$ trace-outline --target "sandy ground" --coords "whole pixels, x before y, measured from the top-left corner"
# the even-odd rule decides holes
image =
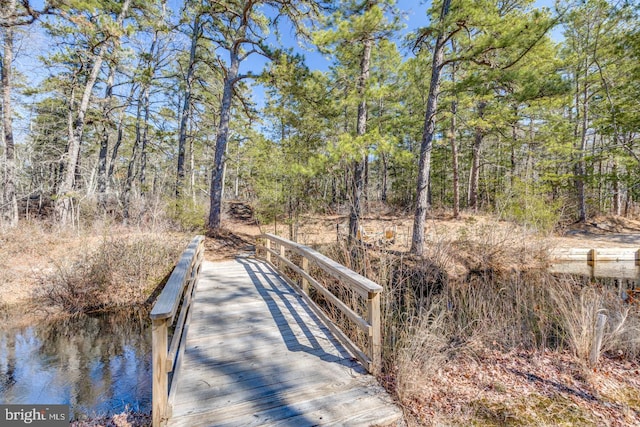
[[[34,289],[44,276],[97,247],[101,242],[116,235],[123,236],[137,232],[131,230],[116,228],[79,234],[72,232],[55,232],[43,224],[23,224],[19,230],[0,230],[0,308],[14,305],[29,300]],[[531,245],[558,248],[640,247],[640,221],[602,217],[583,225],[574,225],[549,236],[541,236],[526,228],[485,216],[464,213],[457,219],[445,216],[438,216],[427,220],[426,229],[427,245],[441,244],[457,239],[481,240],[499,243],[512,242],[520,245],[523,241]],[[273,233],[289,238],[292,230],[297,241],[304,244],[315,245],[331,243],[347,234],[348,215],[306,215],[300,218],[298,227],[290,227],[286,224],[257,225],[249,208],[241,203],[232,203],[223,220],[223,227],[230,231],[220,238],[206,240],[207,260],[218,260],[231,258],[240,253],[252,253],[256,237],[262,233]],[[396,251],[407,251],[410,247],[412,224],[412,216],[381,211],[375,214],[366,215],[363,220],[364,240],[373,245]]]
[[[572,224],[549,235],[540,235],[534,231],[505,221],[498,221],[488,216],[463,213],[460,218],[454,219],[449,216],[439,216],[427,219],[425,232],[427,240],[432,244],[464,238],[507,238],[517,241],[535,241],[549,248],[577,248],[640,247],[640,221],[608,217],[599,217],[586,224]],[[334,242],[348,233],[348,215],[306,215],[301,217],[297,227],[291,227],[286,224],[271,224],[260,226],[243,218],[238,218],[228,214],[223,221],[224,227],[248,241],[263,233],[272,233],[291,239],[292,231],[296,241],[309,245],[325,244]],[[400,215],[389,213],[365,215],[362,221],[364,232],[364,240],[369,243],[400,251],[406,251],[410,248],[413,219],[410,215]]]
[[[117,239],[137,239],[151,232],[121,227],[112,227],[80,232],[54,230],[43,223],[20,224],[19,229],[9,230],[0,230],[0,312],[5,308],[15,306],[30,301],[35,290],[49,275],[81,259],[85,255],[94,251],[102,244]],[[167,232],[168,235],[184,239],[183,234]]]

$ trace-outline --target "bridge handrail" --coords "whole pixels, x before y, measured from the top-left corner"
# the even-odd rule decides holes
[[[292,280],[287,277],[284,272],[271,262],[273,255],[298,274],[302,279],[302,295],[313,307],[317,307],[308,294],[310,285],[327,299],[361,329],[368,335],[368,347],[363,353],[344,333],[329,321],[328,325],[340,341],[356,356],[369,372],[375,373],[379,371],[381,360],[381,331],[380,308],[380,295],[383,289],[380,285],[353,271],[309,247],[272,234],[267,233],[258,237],[265,239],[265,245],[260,247],[266,251],[265,259],[290,283],[295,285]],[[322,285],[309,274],[309,261],[317,265],[320,269],[336,278],[346,287],[353,290],[366,300],[367,313],[365,319],[349,307],[327,288]],[[302,266],[297,265],[286,257],[286,248],[302,257]],[[272,241],[280,246],[280,252],[273,250],[271,246]],[[321,317],[327,318],[325,314],[320,312]]]
[[[204,255],[204,236],[199,235],[193,238],[181,256],[153,307],[150,316],[152,324],[152,427],[159,427],[166,418],[170,417],[170,399],[174,389],[173,384],[169,384],[169,375],[176,369],[179,362],[178,357],[184,347],[184,338],[189,316],[189,310],[196,283]],[[168,341],[168,329],[175,324],[174,330],[170,345]]]
[[[550,251],[550,256],[552,261],[581,261],[592,266],[597,262],[611,262],[634,261],[636,265],[640,265],[640,249],[636,248],[626,248],[555,248]]]

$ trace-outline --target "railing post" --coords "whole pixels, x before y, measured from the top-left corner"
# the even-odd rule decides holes
[[[282,259],[286,258],[286,255],[285,250],[286,252],[286,247],[282,244],[280,244],[280,247],[279,252]],[[280,268],[283,268],[285,265],[284,261],[280,261],[282,262],[279,262]]]
[[[271,263],[271,254],[269,251],[271,248],[271,240],[267,237],[265,237],[266,241],[265,245],[266,249],[266,258],[267,262]]]
[[[152,386],[152,427],[161,427],[167,409],[168,393],[167,359],[168,343],[168,336],[167,319],[152,319],[152,373],[153,377]]]
[[[596,275],[596,271],[597,255],[596,249],[590,249],[587,255],[587,263],[591,268],[591,279],[595,279]]]
[[[599,358],[604,333],[604,329],[607,321],[607,315],[600,313],[597,317],[595,328],[595,332],[590,354],[590,360],[591,366],[595,366]]]
[[[307,279],[303,277],[302,280],[302,290],[305,294],[309,295],[309,283]],[[307,257],[303,257],[302,260],[302,268],[304,272],[308,274],[309,272],[309,265]]]
[[[368,322],[371,326],[372,334],[369,338],[369,356],[371,360],[371,365],[370,372],[375,375],[379,373],[381,362],[381,324],[380,301],[380,292],[369,292],[367,302]]]

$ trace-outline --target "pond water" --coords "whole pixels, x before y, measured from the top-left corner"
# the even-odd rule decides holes
[[[83,316],[42,325],[10,330],[0,329],[0,403],[21,404],[70,404],[72,420],[119,413],[126,409],[142,412],[149,412],[151,407],[151,334],[147,312],[132,313],[115,313],[96,316]]]

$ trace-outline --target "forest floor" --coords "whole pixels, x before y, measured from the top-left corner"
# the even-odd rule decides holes
[[[461,351],[441,365],[426,378],[417,375],[410,382],[399,385],[396,372],[388,372],[382,379],[404,409],[408,425],[505,426],[640,426],[640,360],[627,358],[614,354],[603,356],[596,367],[590,367],[586,361],[567,351],[516,348],[508,349],[481,346]],[[533,249],[631,247],[640,248],[640,221],[613,217],[598,217],[585,224],[570,224],[550,235],[540,235],[532,230],[486,216],[466,213],[455,219],[443,214],[427,220],[427,244],[440,247],[461,239],[482,241],[486,243]],[[256,236],[266,232],[288,237],[293,233],[299,243],[322,246],[333,242],[346,233],[348,215],[313,215],[300,218],[297,229],[285,224],[261,226],[250,220],[244,207],[232,206],[225,220],[225,227],[233,232],[207,241],[207,257],[213,260],[232,257],[241,252],[249,252]],[[400,253],[409,251],[412,216],[382,211],[364,217],[365,240],[373,246]],[[393,230],[393,242],[385,238],[386,230]],[[629,308],[638,311],[638,305]]]
[[[399,390],[392,372],[383,379],[387,387],[395,393],[406,414],[409,425],[575,425],[640,426],[640,365],[637,360],[612,357],[603,358],[596,369],[590,368],[570,354],[522,349],[504,351],[497,349],[487,349],[466,355],[439,367],[438,374],[427,383],[417,378],[411,390]],[[9,317],[30,301],[42,277],[63,263],[97,247],[107,236],[142,233],[128,229],[111,228],[78,234],[74,232],[56,232],[38,223],[22,225],[19,231],[0,231],[0,319]],[[428,245],[442,245],[459,238],[504,241],[525,241],[532,247],[560,248],[573,247],[640,247],[640,221],[607,217],[596,218],[585,224],[567,226],[553,234],[541,236],[530,230],[486,216],[464,213],[457,219],[441,214],[428,219],[426,232]],[[250,208],[244,204],[231,202],[223,221],[224,228],[230,231],[206,240],[206,259],[219,260],[254,251],[255,237],[268,231],[289,238],[291,230],[299,242],[310,245],[330,244],[346,232],[348,217],[346,212],[329,215],[310,215],[301,217],[297,229],[285,224],[259,225],[253,218]],[[412,216],[378,208],[363,219],[364,240],[388,250],[403,252],[409,250]],[[132,423],[130,417],[116,416],[112,421],[93,421],[92,425],[147,425],[148,419],[141,415]],[[384,238],[387,230],[393,230],[393,239]],[[176,237],[184,239],[184,233]]]
[[[427,219],[425,232],[427,242],[431,244],[439,244],[461,238],[494,238],[490,235],[508,236],[515,241],[527,240],[550,249],[565,248],[640,247],[640,220],[608,216],[597,217],[584,224],[568,224],[550,234],[542,235],[534,231],[507,221],[498,221],[490,216],[463,212],[457,219],[448,214],[436,214]],[[332,243],[345,236],[348,229],[348,212],[320,215],[305,215],[300,217],[296,227],[283,223],[260,225],[253,218],[249,207],[239,202],[231,202],[223,221],[224,228],[230,231],[222,235],[217,239],[208,241],[208,257],[212,260],[233,257],[238,251],[242,252],[251,251],[250,245],[255,241],[255,237],[263,233],[271,233],[288,238],[294,236],[297,242],[312,246]],[[413,222],[412,215],[396,212],[390,209],[378,208],[364,215],[362,221],[365,242],[390,250],[404,252],[410,250],[411,234]],[[389,239],[385,237],[385,232],[392,232],[393,238]]]
[[[112,245],[115,249],[109,257],[118,257],[117,247],[127,242],[148,241],[153,244],[167,246],[176,246],[181,242],[188,241],[189,236],[184,233],[169,231],[144,230],[115,226],[100,226],[79,232],[72,230],[56,230],[44,223],[33,222],[21,224],[17,229],[0,230],[0,319],[19,327],[21,322],[31,323],[31,319],[52,314],[48,307],[32,306],[36,295],[53,276],[61,277],[69,273],[81,263],[101,248]],[[105,259],[105,270],[123,262],[116,259]],[[22,313],[26,314],[22,316],[8,315]],[[151,250],[152,245],[148,245],[145,250]],[[29,306],[30,310],[24,310],[24,306]]]
[[[123,238],[140,236],[151,232],[118,227],[98,228],[80,233],[73,231],[53,231],[43,223],[22,224],[18,230],[0,230],[0,309],[30,300],[35,288],[43,276],[57,269],[66,261],[71,260],[94,249],[107,239],[116,236]],[[543,245],[549,248],[592,247],[640,247],[640,221],[613,217],[601,217],[593,219],[588,223],[570,225],[551,235],[541,236],[532,231],[505,221],[497,221],[489,216],[464,213],[456,220],[446,215],[437,215],[427,220],[426,228],[427,242],[433,244],[441,244],[461,237],[527,240],[533,245]],[[239,253],[251,252],[257,236],[263,233],[273,233],[289,238],[292,227],[286,224],[259,225],[254,219],[250,208],[245,204],[231,202],[223,219],[224,231],[219,237],[206,239],[206,256],[210,261],[232,258]],[[412,216],[379,209],[374,213],[363,216],[364,241],[392,250],[403,252],[409,249],[411,236]],[[334,242],[347,233],[348,215],[344,213],[329,215],[311,215],[300,217],[298,226],[293,231],[298,242],[309,245],[321,245]],[[383,238],[386,230],[394,231],[393,241]],[[175,233],[177,238],[184,238],[184,233]]]

